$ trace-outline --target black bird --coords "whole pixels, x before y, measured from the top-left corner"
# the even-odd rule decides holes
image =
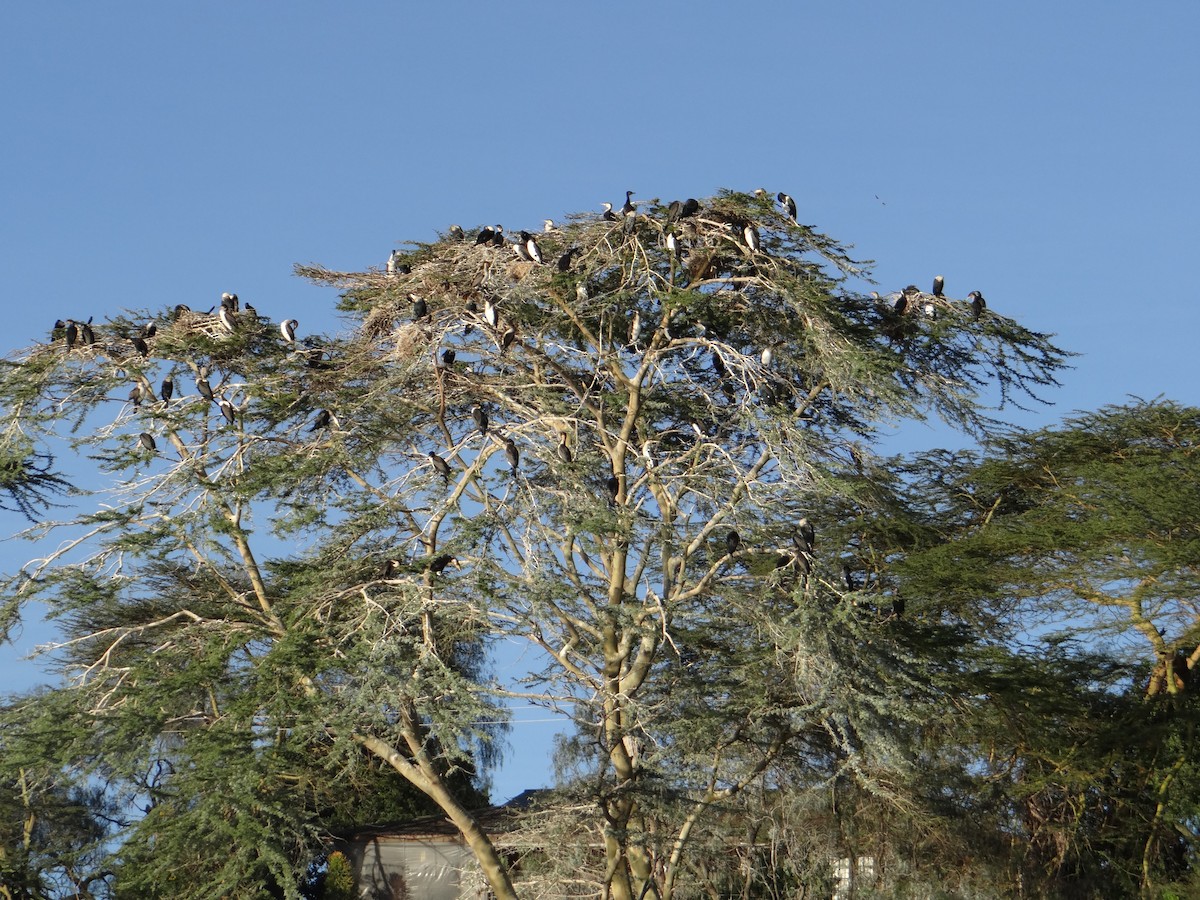
[[[710,365],[712,370],[719,378],[726,374],[727,370],[722,358],[716,351],[713,351],[711,355]]]
[[[848,563],[843,563],[843,574],[845,585],[848,591],[857,591],[859,588],[851,567]]]
[[[162,381],[160,392],[160,397],[164,403],[168,403],[173,395],[174,389],[173,379],[169,376]]]
[[[142,390],[140,385],[135,385],[129,392],[128,399],[135,407],[139,407],[142,399]]]
[[[448,554],[444,554],[435,558],[430,562],[429,569],[433,574],[442,574],[449,564],[459,569],[460,564],[456,557]]]
[[[895,302],[893,308],[893,312],[897,315],[903,315],[906,313],[909,303],[909,297],[907,293],[902,293]]]
[[[700,203],[692,197],[683,202],[680,218],[688,218],[693,216],[700,210]]]
[[[313,423],[308,430],[311,432],[328,427],[331,423],[332,417],[331,413],[327,410],[321,410],[317,415]]]
[[[615,474],[611,474],[606,480],[606,488],[610,496],[611,500],[615,502],[619,493],[620,484],[618,476]]]
[[[676,221],[681,217],[683,206],[682,202],[674,199],[668,206],[668,213],[667,220],[668,224],[674,223]]]
[[[457,241],[461,241],[465,239],[465,233],[461,226],[452,223],[448,230],[448,237],[453,240]]]
[[[516,475],[519,463],[519,449],[511,437],[505,439],[505,453],[511,467],[512,473]]]
[[[505,243],[505,237],[504,239],[503,229],[499,224],[493,227],[494,233],[492,239],[492,245],[495,247],[503,247]]]
[[[157,332],[157,326],[155,322],[149,321],[142,326],[141,333],[141,338],[148,339],[154,337]]]
[[[485,226],[478,232],[475,242],[476,246],[483,245],[491,242],[497,231],[490,227]]]
[[[797,208],[794,200],[787,194],[780,191],[777,195],[777,199],[790,219],[797,224]]]
[[[156,453],[157,451],[156,443],[154,437],[148,433],[143,432],[139,436],[140,445],[146,450],[151,453]]]
[[[601,217],[607,221],[618,221],[618,216],[613,211],[611,203],[605,202],[603,203],[604,211]]]
[[[452,348],[446,348],[441,355],[441,360],[444,368],[450,368],[454,363],[456,359],[456,351]]]
[[[294,319],[289,319],[280,323],[280,331],[283,338],[287,343],[295,343],[296,328],[298,327],[298,321]]]
[[[741,539],[739,534],[735,529],[731,529],[726,536],[725,543],[728,555],[732,555],[737,552],[741,544]]]
[[[191,308],[184,304],[177,304],[173,309],[173,319],[177,321],[185,314],[191,312]]]
[[[472,415],[476,425],[481,434],[486,436],[488,429],[489,421],[487,413],[480,404],[476,404],[473,409]]]
[[[78,339],[78,327],[75,321],[69,319],[66,324],[65,335],[66,344],[69,351],[72,349]]]
[[[434,469],[442,478],[445,483],[448,485],[451,473],[451,468],[446,459],[434,452],[430,452],[428,455],[431,463]]]
[[[92,318],[90,316],[88,321],[79,325],[79,336],[84,343],[90,345],[96,343],[96,338],[91,325]]]
[[[428,309],[426,301],[422,298],[414,294],[410,294],[409,299],[413,305],[413,317],[414,321],[424,321],[428,316]]]
[[[978,291],[973,291],[967,296],[973,311],[974,316],[978,318],[986,308],[986,303],[982,294]]]
[[[570,248],[560,256],[557,263],[558,271],[565,272],[569,270],[574,256],[579,253],[581,248],[578,245]]]
[[[934,297],[942,297],[944,289],[944,276],[940,275],[936,275],[934,278],[931,292]]]
[[[146,357],[149,351],[147,342],[141,336],[135,336],[130,339],[132,344],[135,349],[141,356]]]
[[[237,295],[225,291],[221,296],[221,308],[229,310],[232,313],[237,313],[239,309],[239,303]]]
[[[500,339],[500,349],[501,353],[507,351],[514,341],[517,333],[515,326],[508,324]]]
[[[812,525],[806,517],[802,517],[797,523],[793,535],[793,540],[797,547],[804,552],[809,554],[813,553],[815,535],[815,531]]]
[[[256,308],[247,302],[243,308],[246,315],[248,315],[256,324],[259,319]]]
[[[636,209],[631,199],[634,192],[627,190],[625,203],[623,205],[621,211],[622,215],[627,217],[636,214]]]
[[[228,399],[223,398],[218,401],[218,405],[223,416],[229,424],[235,423],[235,411],[233,405]]]
[[[573,455],[567,443],[568,439],[566,434],[560,435],[560,442],[557,448],[557,455],[562,462],[569,464],[573,461]]]
[[[214,400],[214,394],[208,380],[202,377],[198,377],[196,380],[196,384],[198,392],[205,400],[210,401]]]

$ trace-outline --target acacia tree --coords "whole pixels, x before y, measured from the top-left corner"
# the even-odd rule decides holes
[[[386,272],[340,273],[300,266],[300,275],[341,288],[349,334],[303,340],[229,299],[217,315],[189,311],[116,316],[85,340],[65,334],[16,357],[0,385],[10,427],[34,443],[63,432],[77,451],[98,458],[109,488],[95,510],[69,523],[71,540],[28,566],[12,584],[12,599],[46,601],[65,624],[63,705],[80,728],[63,761],[121,771],[154,801],[128,845],[159,847],[205,820],[260,839],[213,882],[214,897],[241,868],[284,883],[317,823],[311,806],[287,801],[320,777],[335,782],[368,756],[382,761],[434,801],[464,834],[497,897],[515,897],[511,873],[448,779],[492,748],[500,701],[513,690],[484,677],[486,639],[531,640],[546,662],[523,695],[570,713],[589,762],[585,843],[603,846],[603,867],[590,878],[617,900],[678,891],[689,845],[716,807],[786,770],[810,788],[835,777],[886,795],[899,743],[887,736],[897,709],[852,677],[856,667],[903,685],[913,695],[912,730],[931,683],[919,646],[870,595],[899,535],[880,540],[855,525],[894,502],[872,447],[881,426],[935,414],[974,436],[995,428],[987,408],[1051,385],[1065,355],[1046,338],[975,302],[910,289],[878,299],[852,289],[867,273],[843,248],[759,195],[724,193],[701,203],[646,204],[614,218],[586,214],[512,245],[498,233],[467,241],[459,229],[393,257]],[[234,758],[244,773],[216,805],[189,802]]]
[[[1200,531],[1195,512],[1200,503],[1200,410],[1157,399],[1070,416],[1061,427],[994,437],[978,452],[930,456],[916,463],[912,482],[943,537],[901,563],[899,577],[912,593],[934,597],[987,623],[996,639],[1006,639],[1042,661],[1007,657],[998,669],[1012,688],[989,692],[989,714],[999,726],[985,731],[981,756],[995,764],[994,777],[1014,781],[1016,831],[1023,836],[1027,867],[1111,897],[1118,873],[1130,893],[1186,877],[1195,854],[1197,775],[1192,759],[1197,710],[1193,672],[1200,655]],[[1045,637],[1041,646],[1027,647],[1037,633]]]

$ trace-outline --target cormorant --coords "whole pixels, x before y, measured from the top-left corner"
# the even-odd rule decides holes
[[[447,348],[442,352],[441,357],[443,367],[448,368],[454,364],[456,357],[456,351],[452,348]]]
[[[587,291],[586,283],[583,280],[576,283],[575,293],[577,301],[584,304],[589,298]]]
[[[308,430],[310,432],[325,428],[329,426],[332,420],[332,416],[328,409],[322,409],[317,415],[313,423]]]
[[[764,368],[771,368],[773,364],[775,356],[775,345],[773,344],[764,348],[760,355],[760,359],[761,363]]]
[[[499,346],[501,353],[507,351],[514,341],[517,333],[515,326],[509,323],[501,336]]]
[[[163,379],[159,395],[164,403],[168,403],[173,395],[174,387],[173,379],[169,376]]]
[[[641,334],[642,326],[640,315],[640,311],[635,309],[632,319],[629,325],[628,332],[627,349],[634,349]]]
[[[668,252],[671,257],[676,258],[679,256],[679,247],[677,238],[674,232],[669,232],[666,237],[666,245]]]
[[[758,230],[752,223],[748,223],[744,226],[743,235],[746,243],[752,254],[760,251],[761,247],[761,243]]]
[[[893,307],[893,312],[897,315],[903,315],[906,313],[909,303],[909,297],[907,293],[901,293]]]
[[[519,450],[512,438],[509,437],[505,439],[504,447],[506,456],[510,464],[513,475],[516,475],[519,463]]]
[[[196,380],[196,384],[198,392],[205,400],[210,401],[214,400],[214,394],[208,380],[202,377],[198,377]]]
[[[231,312],[236,313],[239,311],[239,299],[237,295],[229,292],[223,292],[221,296],[221,307],[229,309]]]
[[[132,345],[139,354],[144,357],[148,356],[148,344],[141,336],[135,336],[130,339]]]
[[[607,221],[618,221],[618,216],[613,211],[612,204],[607,202],[603,202],[604,211],[601,217]]]
[[[944,289],[944,276],[940,275],[936,275],[934,278],[931,292],[934,297],[942,297]]]
[[[481,229],[476,238],[475,242],[476,246],[483,245],[493,242],[498,237],[502,238],[503,228],[499,225],[492,227],[485,226]]]
[[[680,218],[688,218],[695,215],[700,210],[700,203],[692,197],[683,202]]]
[[[141,338],[148,339],[154,337],[157,332],[157,324],[153,321],[149,321],[143,325],[141,331]]]
[[[793,541],[796,543],[797,547],[806,553],[812,553],[814,547],[815,531],[812,525],[806,517],[802,517],[796,524],[795,530],[793,534]]]
[[[386,265],[386,271],[389,276],[394,276],[396,273],[400,255],[398,249],[393,249],[390,253]]]
[[[556,226],[553,219],[548,218],[543,220],[543,233],[551,233],[556,230]]]
[[[560,272],[565,272],[569,270],[574,256],[582,249],[578,245],[570,248],[560,256],[557,263],[557,267]]]
[[[218,312],[218,317],[221,325],[230,335],[236,332],[236,314],[230,307],[223,304]]]
[[[296,328],[298,327],[298,321],[294,319],[289,319],[280,323],[280,331],[283,338],[287,343],[295,343]]]
[[[525,244],[526,250],[529,257],[536,265],[543,265],[543,256],[539,245],[535,237],[523,231],[521,236]]]
[[[78,337],[78,327],[74,320],[68,319],[66,324],[65,337],[67,349],[71,350],[77,341]]]
[[[790,219],[797,225],[797,208],[794,200],[787,194],[783,192],[777,193],[777,199]]]
[[[140,386],[135,384],[128,395],[128,399],[135,407],[139,407],[142,399],[142,390]]]
[[[972,291],[968,296],[973,313],[976,318],[980,316],[986,307],[986,303],[982,294],[978,291]]]
[[[446,459],[434,452],[430,452],[428,455],[431,463],[434,469],[442,478],[444,483],[448,484],[450,479],[451,472],[451,468]]]
[[[565,433],[560,436],[560,442],[556,451],[559,458],[562,462],[569,464],[573,461],[573,455],[568,445],[568,438]]]
[[[79,325],[79,334],[83,343],[90,345],[96,343],[96,338],[93,330],[91,326],[92,317],[89,317],[88,321]]]
[[[531,260],[527,247],[523,240],[519,240],[511,246],[515,256],[519,259],[526,262],[530,262]],[[522,234],[526,234],[526,232],[522,232]]]
[[[450,239],[457,241],[461,241],[465,239],[465,233],[461,226],[453,223],[448,230],[448,235]]]
[[[218,402],[220,410],[227,423],[232,424],[235,422],[235,411],[231,402],[225,398],[221,398]]]
[[[142,447],[151,453],[156,453],[157,451],[156,443],[154,437],[148,433],[144,432],[139,435],[139,441]]]
[[[484,310],[484,318],[486,323],[492,328],[496,328],[499,320],[496,307],[492,299],[485,299]]]
[[[445,570],[447,566],[452,565],[456,568],[460,568],[460,562],[453,556],[446,553],[435,558],[430,562],[429,569],[433,574],[441,574]]]
[[[731,529],[726,536],[725,543],[728,555],[732,555],[737,552],[741,544],[741,539],[739,534],[735,529]]]
[[[673,223],[679,219],[682,213],[683,205],[681,201],[673,200],[668,206],[668,213],[667,220],[668,224]]]
[[[409,299],[413,305],[413,321],[420,321],[425,320],[428,316],[428,309],[426,301],[415,294],[409,294]]]
[[[611,500],[615,502],[619,493],[620,484],[618,476],[615,474],[611,474],[606,480],[606,488],[611,498]]]
[[[636,214],[636,209],[631,199],[634,192],[627,190],[625,203],[623,205],[621,211],[622,215],[627,217]]]
[[[476,404],[471,412],[476,425],[481,434],[486,436],[488,429],[489,420],[486,411],[480,404]]]

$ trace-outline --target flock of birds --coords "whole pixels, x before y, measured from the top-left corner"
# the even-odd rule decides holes
[[[99,349],[118,360],[134,355],[147,359],[160,325],[152,320],[135,333],[115,333],[103,339],[90,318],[86,322],[73,319],[56,320],[52,338],[61,339],[67,351]],[[215,339],[240,333],[248,321],[260,331],[265,321],[250,304],[241,304],[236,294],[223,293],[219,305],[199,313],[182,304],[175,306],[171,325]],[[513,239],[500,224],[482,227],[473,238],[475,248],[510,248],[514,257],[535,267],[550,265],[537,235],[521,229]],[[938,303],[946,301],[944,276],[936,275],[929,293],[911,285],[889,295],[870,294],[896,318],[919,312],[931,318],[936,315]],[[685,223],[702,212],[701,203],[691,198],[666,205],[665,246],[672,257],[681,258],[688,252],[684,245]],[[324,352],[312,339],[297,342],[298,320],[288,318],[278,323],[279,338],[315,369],[334,367]],[[814,538],[813,525],[803,518],[794,531],[795,552],[779,553],[777,567],[797,565],[805,575],[809,571]],[[485,297],[482,311],[471,300],[466,311],[478,317],[495,333],[501,353],[508,349],[517,334],[514,325],[503,321],[493,300]],[[727,237],[740,243],[751,257],[764,252],[758,225],[752,219],[725,216],[724,227]],[[197,391],[207,401],[216,403],[226,423],[234,424],[239,410],[229,399],[214,393],[206,366],[193,366]],[[165,377],[156,395],[142,377],[130,392],[129,400],[135,407],[156,399],[167,405],[176,392],[173,377]],[[626,191],[624,205],[615,209],[611,203],[604,203],[601,219],[633,226],[639,214],[633,191]],[[404,254],[394,249],[385,263],[387,276],[403,276],[413,272]],[[427,456],[433,471],[448,485],[453,471],[448,459],[431,450]],[[503,452],[514,477],[520,466],[520,449],[510,435],[502,440]],[[787,194],[779,191],[773,201],[790,222],[798,226],[796,202]],[[490,423],[486,407],[476,402],[471,412],[476,430],[487,439]],[[318,411],[307,431],[314,432],[337,425],[337,418],[328,408]],[[427,321],[431,316],[425,298],[409,293],[413,321]],[[581,247],[571,245],[552,263],[559,271],[568,272]],[[730,558],[747,549],[736,529],[728,531],[724,544]],[[982,315],[987,305],[980,291],[972,291],[965,300],[975,317]],[[617,505],[621,480],[613,473],[605,481],[608,504]],[[435,574],[459,562],[452,555],[434,557],[429,566]],[[564,433],[555,451],[560,460],[569,464],[575,459]],[[155,437],[147,431],[138,435],[139,444],[149,455],[158,453]],[[773,366],[777,343],[763,348],[758,359],[765,369]],[[636,310],[629,328],[629,346],[637,343],[641,322]],[[445,347],[440,356],[442,368],[452,367],[457,356],[454,347]],[[451,225],[447,234],[450,241],[466,242],[470,239],[459,225]],[[543,234],[557,231],[553,220],[544,220]],[[761,189],[753,193],[765,201],[767,192]]]

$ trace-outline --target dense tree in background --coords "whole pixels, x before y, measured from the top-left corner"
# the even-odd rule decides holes
[[[908,557],[900,567],[907,590],[967,610],[1014,651],[1003,658],[1005,674],[988,694],[993,725],[984,748],[995,777],[1011,780],[1026,869],[1031,878],[1050,872],[1080,896],[1112,896],[1122,884],[1129,894],[1188,877],[1200,828],[1200,783],[1193,756],[1198,712],[1192,678],[1200,645],[1200,410],[1165,401],[1138,402],[1069,417],[1060,428],[995,437],[979,453],[933,454],[914,465],[912,482],[937,529],[952,538]]]
[[[824,827],[806,847],[787,837],[793,864],[819,843],[823,859],[864,853],[876,838],[862,823],[892,819],[919,840],[951,840],[947,784],[974,763],[968,752],[945,760],[935,712],[951,703],[970,638],[961,622],[907,612],[886,573],[929,529],[874,449],[881,428],[934,414],[977,438],[995,432],[987,407],[1052,385],[1064,353],[985,304],[912,288],[880,298],[854,292],[863,266],[764,196],[726,193],[698,204],[645,204],[613,218],[585,215],[536,235],[447,236],[392,258],[386,272],[300,274],[341,288],[349,334],[308,337],[227,297],[218,311],[127,312],[93,328],[71,320],[46,343],[13,358],[0,383],[8,429],[32,445],[98,461],[96,505],[70,522],[44,528],[60,541],[10,583],[9,610],[39,599],[62,623],[61,688],[17,706],[10,721],[27,731],[43,709],[55,709],[58,769],[119,786],[141,814],[120,834],[116,876],[142,896],[294,893],[299,871],[327,823],[328,796],[354,789],[370,761],[384,764],[434,802],[461,830],[498,898],[516,896],[509,867],[472,815],[461,775],[487,765],[511,687],[486,676],[488,641],[531,640],[546,664],[519,695],[568,712],[575,724],[576,847],[601,847],[600,861],[581,859],[572,890],[618,898],[696,893],[702,846],[730,845],[721,825],[788,821]],[[745,890],[779,890],[760,859]],[[829,874],[797,870],[791,884]]]

